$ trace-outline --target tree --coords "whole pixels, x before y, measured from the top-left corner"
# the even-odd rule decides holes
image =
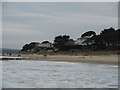
[[[44,41],[41,43],[51,43],[48,41]]]
[[[63,47],[64,47],[65,43],[69,41],[70,40],[70,36],[68,35],[62,35],[64,36],[60,35],[58,36],[56,36],[54,40],[54,46],[55,48],[59,48],[59,49]]]
[[[95,35],[90,39],[94,40],[95,44],[98,44],[99,45],[98,49],[99,48],[103,46],[107,48],[109,50],[113,50],[118,48],[119,46],[120,48],[119,44],[120,46],[119,34],[120,36],[120,30],[118,29],[119,30],[115,30],[112,26],[111,28],[105,29],[102,31],[101,31],[99,35]]]
[[[29,47],[29,45],[27,44],[25,44],[22,49],[21,51],[28,51]]]
[[[86,39],[81,43],[85,43],[88,47],[88,45],[93,43],[93,40],[91,38],[95,36],[97,34],[93,31],[89,31],[85,32],[85,33],[81,35],[81,39],[82,38]]]
[[[111,27],[112,28],[106,29],[103,30],[103,32],[102,30],[100,34],[101,40],[109,46],[113,44],[111,43],[114,43],[115,39],[115,29]]]
[[[29,51],[36,47],[36,44],[38,44],[38,42],[32,42],[28,44],[26,44],[24,45],[22,50],[20,51]]]

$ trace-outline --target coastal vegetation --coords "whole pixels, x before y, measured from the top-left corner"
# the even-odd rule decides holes
[[[80,51],[84,52],[93,51],[99,51],[97,52],[104,51],[117,51],[118,54],[120,49],[120,42],[119,37],[120,33],[120,29],[115,30],[113,27],[110,27],[110,28],[102,30],[100,33],[101,34],[96,34],[96,32],[94,31],[88,31],[84,33],[76,40],[71,39],[69,35],[63,35],[55,36],[54,41],[53,39],[53,43],[52,43],[48,41],[43,41],[42,43],[36,42],[32,42],[28,44],[25,44],[22,49],[21,51],[26,53],[29,52],[34,53],[38,53],[51,52],[51,54],[53,54],[57,52],[63,52],[61,53],[67,52],[68,54],[68,52],[73,54],[74,52],[79,53],[80,53]]]
[[[28,60],[40,60],[57,61],[75,62],[98,63],[105,64],[119,64],[118,61],[118,54],[120,54],[120,42],[119,37],[120,33],[120,29],[115,30],[115,29],[111,27],[112,28],[105,29],[98,34],[96,34],[96,32],[91,30],[91,31],[84,32],[80,37],[75,40],[74,40],[68,35],[61,35],[55,36],[54,40],[53,38],[53,43],[46,40],[40,43],[41,42],[31,42],[27,44],[25,44],[22,48],[21,53],[14,55],[16,54],[9,54],[7,55],[14,57],[18,57],[11,60],[17,60],[15,59],[21,60],[21,57],[29,57],[27,58],[22,58],[23,61],[23,59]],[[3,60],[9,59],[7,58],[3,58]]]

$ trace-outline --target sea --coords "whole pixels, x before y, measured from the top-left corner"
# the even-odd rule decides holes
[[[0,54],[11,54],[9,53],[13,54],[17,54],[20,53],[20,49],[14,49],[4,48],[0,48]]]
[[[48,61],[44,61],[24,60],[6,60],[2,61],[2,79],[1,77],[2,88],[118,88],[118,66],[116,65],[98,64],[82,63],[64,62]]]

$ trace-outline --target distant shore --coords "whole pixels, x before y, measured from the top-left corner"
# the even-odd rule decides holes
[[[83,55],[76,55],[78,56],[72,55],[45,55],[47,56],[43,55],[31,54],[23,54],[19,57],[29,57],[27,58],[26,58],[22,59],[23,58],[17,60],[30,60],[43,61],[57,61],[72,62],[76,62],[89,63],[104,64],[110,64],[117,65],[118,63],[118,57],[120,56],[116,55],[85,55],[87,56]],[[11,55],[11,57],[15,57],[18,56],[17,54],[15,55]]]

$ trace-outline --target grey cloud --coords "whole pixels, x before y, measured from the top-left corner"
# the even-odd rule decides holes
[[[26,42],[35,41],[39,41],[48,40],[53,41],[54,37],[57,35],[63,34],[67,34],[71,36],[71,38],[75,39],[79,37],[80,37],[81,34],[88,30],[94,30],[98,33],[105,28],[113,27],[117,28],[118,27],[117,24],[117,3],[71,3],[24,3],[17,3],[13,2],[15,3],[3,3],[3,47],[8,47],[13,48],[11,47],[22,48],[20,47],[21,43],[23,46]]]

